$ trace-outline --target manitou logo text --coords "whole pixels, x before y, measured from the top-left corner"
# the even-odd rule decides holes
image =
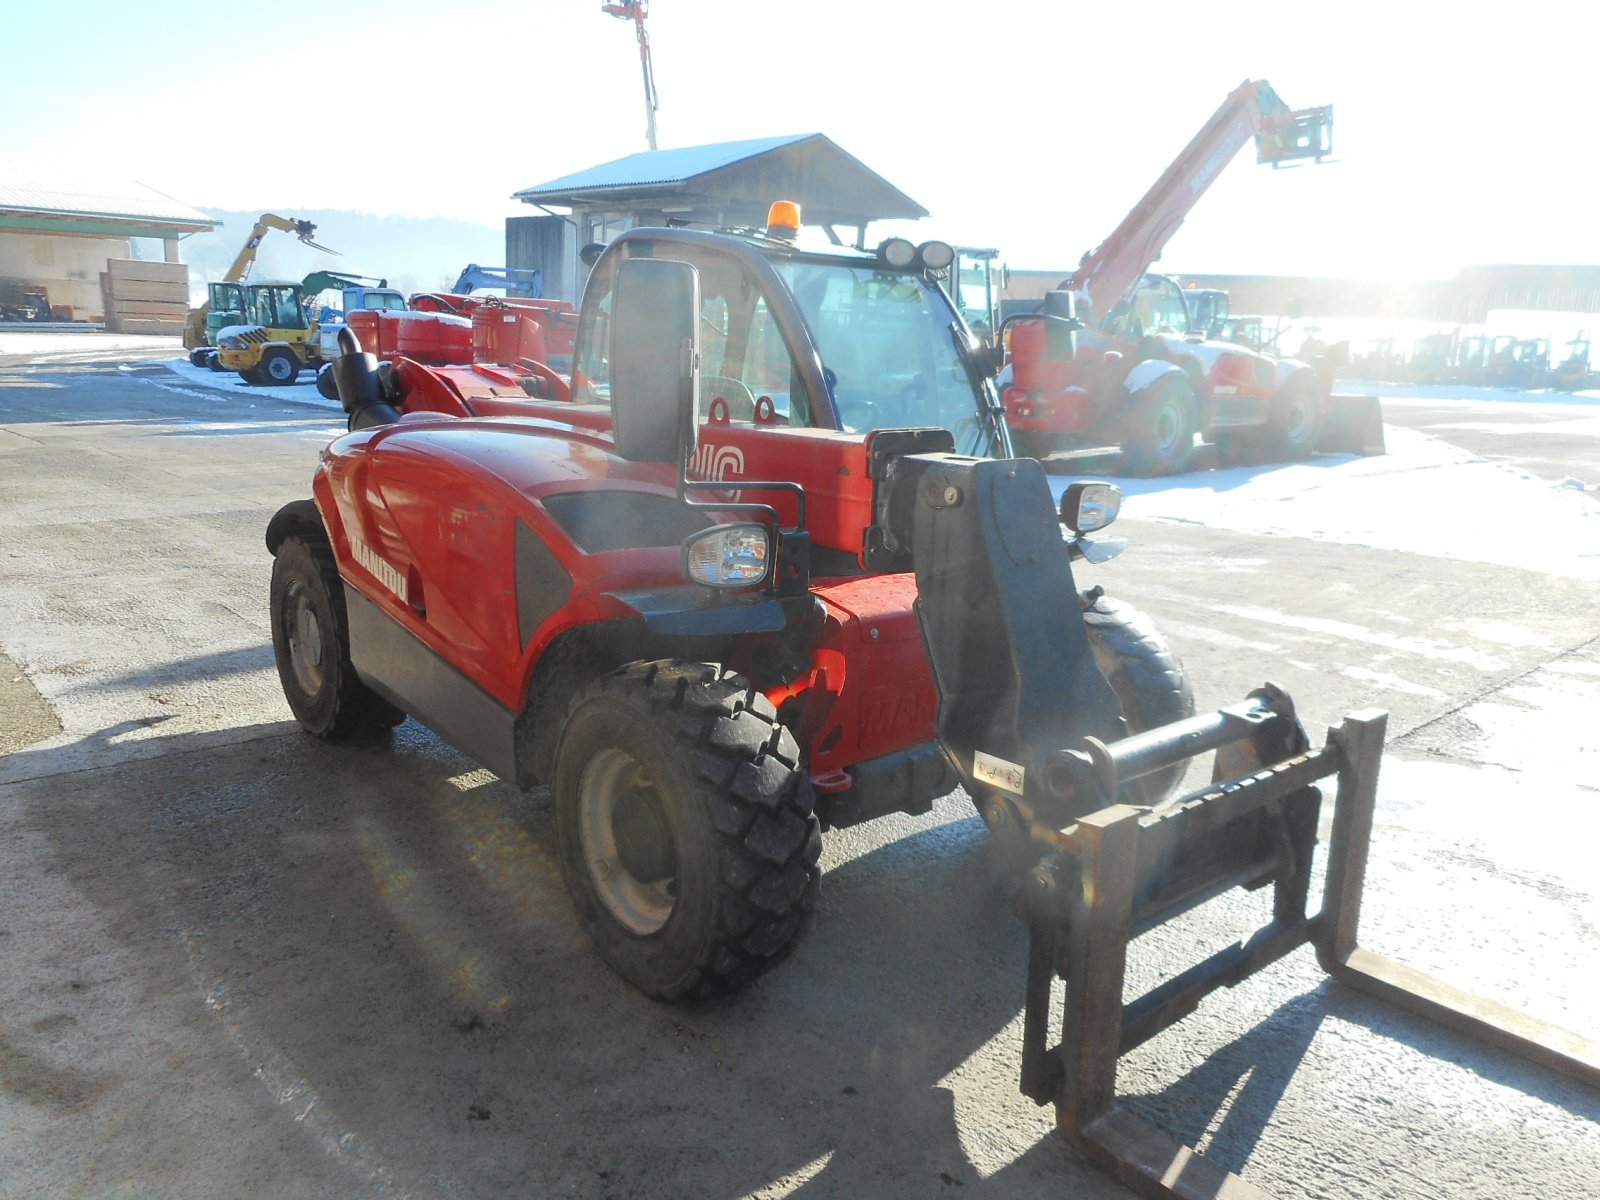
[[[742,476],[745,472],[745,460],[742,450],[737,447],[719,447],[703,442],[697,449],[690,462],[691,473],[697,478],[707,480],[722,480],[734,476]]]
[[[1219,170],[1228,163],[1246,139],[1250,136],[1248,124],[1242,121],[1231,130],[1224,140],[1205,161],[1190,183],[1191,193],[1198,194],[1208,187]]]
[[[351,539],[352,554],[358,564],[367,570],[396,597],[403,600],[406,595],[406,580],[397,568],[379,556],[361,540]]]

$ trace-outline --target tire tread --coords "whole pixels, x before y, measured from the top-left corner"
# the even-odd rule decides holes
[[[719,865],[717,936],[707,939],[694,965],[678,979],[652,984],[630,977],[649,996],[668,1001],[704,1001],[744,987],[787,958],[812,922],[820,885],[820,832],[812,787],[799,765],[800,753],[791,732],[779,723],[774,706],[741,676],[714,665],[667,660],[629,664],[577,691],[567,711],[569,719],[587,702],[599,695],[640,697],[642,713],[685,750],[693,775],[714,794],[708,797],[710,826],[719,843],[714,857]]]

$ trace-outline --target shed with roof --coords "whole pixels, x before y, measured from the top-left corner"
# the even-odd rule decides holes
[[[582,283],[576,248],[589,243],[606,242],[627,229],[643,225],[685,225],[700,228],[761,227],[771,202],[781,198],[799,203],[803,222],[842,244],[864,244],[868,224],[878,220],[921,219],[928,211],[821,133],[810,133],[637,153],[520,190],[512,197],[541,209],[565,209],[567,214],[511,218],[507,222],[507,265],[542,271],[547,296],[574,300]]]
[[[0,167],[0,304],[14,315],[32,311],[33,297],[46,296],[51,314],[77,320],[102,321],[108,312],[102,276],[112,274],[109,263],[132,263],[132,238],[160,241],[163,261],[122,269],[120,277],[133,283],[136,276],[150,276],[151,286],[128,304],[187,304],[187,273],[179,261],[178,240],[187,234],[215,228],[219,221],[140,182],[56,175]],[[154,298],[171,291],[173,300]]]

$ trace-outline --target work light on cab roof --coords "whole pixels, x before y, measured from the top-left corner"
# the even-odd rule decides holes
[[[955,259],[955,249],[947,243],[937,241],[927,241],[918,246],[915,253],[917,258],[924,269],[937,271],[947,269]]]
[[[916,246],[905,238],[895,236],[884,239],[877,248],[877,256],[885,265],[893,269],[902,270],[916,267],[923,270],[940,271],[949,267],[955,258],[955,250],[950,244],[938,241],[928,241]]]
[[[767,225],[767,236],[773,239],[791,241],[797,236],[800,225],[800,212],[799,205],[793,201],[779,200],[770,204]]]

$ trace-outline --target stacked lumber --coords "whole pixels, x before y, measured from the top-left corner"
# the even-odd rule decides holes
[[[105,326],[107,330],[121,333],[182,336],[189,307],[188,269],[185,264],[127,259],[109,259],[106,272],[101,273],[101,283],[105,296]]]

